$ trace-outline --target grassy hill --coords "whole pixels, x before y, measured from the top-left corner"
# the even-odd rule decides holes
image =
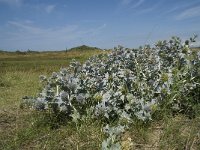
[[[86,45],[82,45],[82,46],[75,47],[68,50],[66,51],[88,51],[101,50],[100,48],[87,46]]]

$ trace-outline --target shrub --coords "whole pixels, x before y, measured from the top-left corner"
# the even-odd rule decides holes
[[[67,118],[76,122],[84,116],[89,116],[93,118],[100,118],[108,123],[113,122],[117,122],[117,127],[112,127],[106,126],[107,130],[104,131],[109,135],[108,139],[103,142],[104,149],[113,147],[120,148],[117,136],[132,122],[136,119],[146,122],[153,119],[156,114],[164,110],[167,110],[171,113],[184,113],[193,118],[197,112],[196,108],[200,103],[200,52],[192,53],[188,45],[194,41],[194,37],[188,40],[183,44],[179,37],[172,37],[172,39],[168,41],[158,41],[153,49],[149,46],[145,46],[138,49],[132,49],[124,48],[121,46],[115,47],[111,53],[107,54],[101,54],[93,57],[88,60],[82,65],[74,60],[70,64],[69,68],[61,69],[60,72],[55,72],[48,78],[44,76],[41,76],[41,80],[45,86],[41,93],[35,98],[25,98],[23,102],[28,102],[34,109],[41,110],[50,110],[51,114],[62,114]]]

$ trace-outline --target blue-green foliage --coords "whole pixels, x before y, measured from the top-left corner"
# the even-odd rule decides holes
[[[119,143],[120,139],[119,138],[121,133],[125,131],[124,130],[125,127],[120,125],[115,127],[109,127],[109,125],[107,125],[103,128],[104,132],[105,133],[109,135],[107,139],[102,142],[102,150],[120,150],[121,148],[120,141]]]
[[[194,105],[200,105],[200,52],[192,53],[188,45],[189,43],[194,41],[193,38],[183,44],[181,40],[177,37],[173,37],[170,41],[158,41],[153,49],[148,46],[138,49],[130,49],[119,46],[115,48],[110,54],[100,54],[89,59],[82,65],[74,60],[73,60],[68,68],[62,69],[58,73],[54,72],[50,78],[41,76],[41,80],[44,82],[45,86],[37,98],[24,98],[28,103],[32,102],[32,108],[39,110],[52,110],[53,113],[64,113],[68,116],[73,118],[74,121],[78,121],[83,115],[87,115],[88,110],[93,113],[93,118],[103,117],[108,120],[118,120],[121,122],[132,122],[133,118],[137,118],[144,121],[152,119],[152,114],[163,106],[177,112],[184,112],[186,110],[194,111]],[[118,143],[111,143],[116,135],[109,132],[109,138],[103,142],[103,147],[109,146],[119,147]]]

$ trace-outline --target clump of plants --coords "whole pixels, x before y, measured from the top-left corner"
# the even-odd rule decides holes
[[[55,72],[49,77],[39,76],[44,85],[44,88],[37,97],[24,97],[22,105],[27,105],[36,110],[48,111],[53,115],[59,118],[64,118],[70,121],[78,122],[87,116],[96,119],[101,119],[106,124],[103,130],[108,137],[102,143],[102,149],[121,149],[120,139],[120,135],[128,128],[130,124],[137,120],[140,120],[145,123],[156,118],[157,113],[166,111],[173,114],[179,113],[183,113],[193,118],[198,113],[198,109],[200,105],[200,52],[196,51],[192,52],[189,45],[195,40],[196,36],[183,43],[179,37],[173,37],[168,41],[158,41],[153,48],[146,46],[136,49],[123,48],[122,46],[115,47],[111,53],[107,54],[101,54],[90,58],[83,64],[73,60],[68,68],[61,69],[60,72]]]

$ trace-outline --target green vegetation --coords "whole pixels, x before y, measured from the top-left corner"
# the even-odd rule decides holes
[[[87,46],[86,45],[82,45],[82,46],[75,47],[68,50],[66,51],[79,51],[81,52],[85,51],[89,51],[100,50],[100,48]]]
[[[57,72],[60,68],[68,66],[70,61],[73,59],[83,62],[91,56],[102,53],[107,53],[97,50],[92,50],[78,51],[73,49],[67,52],[51,52],[29,53],[14,53],[0,52],[0,145],[1,149],[92,149],[90,150],[101,149],[101,144],[105,136],[102,131],[103,124],[101,120],[98,120],[87,117],[85,119],[78,123],[56,120],[56,118],[51,116],[47,116],[46,113],[27,109],[20,109],[21,98],[27,95],[36,96],[43,86],[39,81],[39,75],[45,75],[49,76],[52,72]],[[198,113],[195,118],[190,119],[184,115],[177,115],[164,113],[162,114],[156,114],[157,120],[150,123],[135,122],[122,136],[122,147],[127,150],[132,149],[200,149],[200,116]]]
[[[62,51],[58,52],[33,52],[35,53],[29,52],[0,52],[0,64],[1,70],[0,68],[0,73],[4,73],[10,71],[14,72],[17,71],[25,71],[25,72],[29,71],[41,73],[52,73],[53,71],[57,71],[62,67],[66,67],[72,59],[75,59],[81,62],[83,62],[88,58],[95,54],[98,54],[103,52],[99,50],[87,50],[87,49],[83,51],[74,51],[66,52]]]

